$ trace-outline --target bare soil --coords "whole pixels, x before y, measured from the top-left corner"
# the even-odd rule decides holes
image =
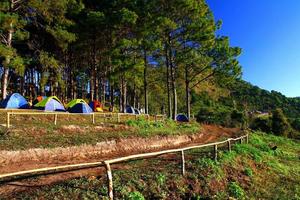
[[[226,128],[210,125],[203,125],[201,132],[191,135],[169,136],[160,137],[158,136],[147,138],[132,138],[113,140],[102,142],[95,145],[86,145],[62,148],[46,149],[33,149],[18,151],[0,151],[0,174],[8,173],[39,168],[56,166],[70,164],[89,162],[95,162],[113,158],[135,154],[188,146],[198,144],[209,143],[231,137],[238,137],[241,133],[240,129],[232,128]],[[95,168],[93,169],[86,169],[38,177],[33,180],[28,180],[16,181],[0,185],[0,196],[9,196],[17,192],[41,186],[55,183],[72,178],[86,176],[92,176],[104,172],[104,168]],[[114,168],[125,167],[123,163],[122,165],[115,165]],[[69,129],[78,128],[76,127],[72,127]]]

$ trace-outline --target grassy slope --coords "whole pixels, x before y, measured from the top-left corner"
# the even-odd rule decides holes
[[[113,174],[115,190],[115,196],[119,199],[131,199],[135,200],[142,199],[225,199],[232,197],[239,199],[300,199],[300,164],[299,160],[300,150],[300,142],[261,133],[254,133],[250,138],[250,144],[236,144],[233,148],[233,152],[222,151],[219,155],[219,162],[213,161],[202,152],[197,151],[187,152],[187,175],[184,177],[180,175],[180,162],[175,162],[181,159],[178,155],[175,159],[169,160],[156,158],[146,161],[134,161],[130,163],[124,164],[125,169],[119,170],[114,170]],[[43,198],[48,199],[66,199],[70,198],[75,199],[106,199],[106,194],[105,175],[98,177],[91,177],[71,180],[57,185],[44,187],[18,196],[27,199]],[[278,148],[275,151],[271,149],[275,144]]]
[[[92,126],[89,117],[74,119],[68,122],[67,119],[62,121],[57,126],[53,125],[52,118],[46,118],[42,121],[38,121],[37,118],[33,119],[23,120],[21,119],[15,120],[15,126],[8,130],[4,128],[0,128],[0,150],[20,150],[32,148],[48,148],[72,146],[87,144],[93,145],[99,142],[113,139],[117,139],[131,137],[141,137],[160,136],[173,135],[192,134],[198,132],[200,128],[199,124],[195,123],[187,124],[178,124],[172,121],[160,122],[148,122],[142,119],[138,120],[129,120],[124,124],[110,123],[101,123],[99,122]]]

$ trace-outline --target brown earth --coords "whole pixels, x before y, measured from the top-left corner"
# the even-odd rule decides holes
[[[241,133],[240,129],[232,128],[226,128],[210,125],[203,125],[201,132],[193,135],[169,136],[161,137],[157,136],[149,138],[135,138],[114,140],[98,143],[94,146],[90,145],[85,145],[73,147],[46,149],[32,149],[20,151],[0,151],[0,174],[8,173],[46,167],[89,162],[96,162],[108,159],[140,153],[151,152],[155,151],[188,146],[198,144],[209,143],[231,137],[238,137]],[[80,170],[51,175],[44,176],[30,180],[16,181],[0,185],[0,196],[4,196],[11,195],[17,192],[58,182],[68,179],[78,177],[96,175],[105,170],[101,167],[99,168]],[[119,165],[114,165],[114,168],[123,167],[127,165],[121,164]]]

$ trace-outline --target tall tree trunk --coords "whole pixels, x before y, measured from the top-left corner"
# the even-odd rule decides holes
[[[170,69],[169,61],[168,50],[168,46],[169,45],[165,44],[165,53],[166,61],[165,59],[166,65],[166,70],[167,68],[166,75],[166,81],[167,79],[166,83],[167,87],[168,105],[167,103],[168,107],[168,117],[171,118],[172,116],[172,104],[170,92],[170,72],[169,67]]]
[[[10,62],[11,59],[8,55],[6,58],[6,62],[4,66],[4,72],[2,86],[2,98],[5,99],[7,95],[8,78],[9,74],[9,70],[8,66]],[[12,47],[12,43],[13,29],[13,24],[11,21],[10,26],[10,28],[8,32],[7,41],[7,45],[10,49]],[[13,12],[14,7],[14,3],[13,0],[11,0],[10,3],[10,12]]]
[[[186,97],[186,113],[189,120],[190,118],[190,114],[191,116],[190,109],[191,111],[190,107],[191,103],[190,105],[190,86],[189,86],[190,84],[188,74],[188,67],[185,67],[185,85],[186,89],[185,87]]]
[[[99,80],[98,75],[96,75],[95,80],[95,99],[98,100],[99,100]]]
[[[127,90],[126,83],[124,75],[124,73],[121,77],[121,112],[125,113],[124,112],[126,111],[127,95]]]
[[[171,50],[171,45],[169,48],[169,57],[170,61],[169,61],[171,72],[171,84],[172,88],[173,102],[172,116],[173,120],[176,120],[177,112],[177,97],[176,82],[175,77],[176,79],[176,70],[174,65],[172,49]],[[169,44],[171,44],[171,40],[169,36]]]
[[[144,52],[144,92],[145,108],[145,114],[148,114],[148,88],[147,73],[148,69],[147,71],[148,67],[147,58],[147,53],[145,49]]]
[[[173,107],[172,114],[173,114],[172,116],[173,120],[176,120],[177,112],[177,93],[176,86],[175,73],[175,69],[172,63],[171,66],[171,80],[172,90],[173,100],[172,98],[173,102]]]

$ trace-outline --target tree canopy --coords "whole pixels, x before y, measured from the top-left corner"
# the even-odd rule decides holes
[[[213,14],[204,0],[138,0],[134,1],[120,0],[53,0],[49,1],[33,0],[5,0],[0,2],[0,57],[2,73],[2,98],[6,97],[7,93],[18,92],[32,99],[39,95],[56,95],[66,101],[75,98],[83,98],[110,103],[112,107],[116,107],[121,111],[125,110],[126,105],[131,105],[137,108],[143,108],[146,113],[167,113],[170,117],[175,118],[178,112],[185,112],[190,118],[191,108],[191,94],[196,91],[198,87],[206,81],[212,81],[225,85],[232,80],[241,76],[241,68],[236,58],[242,53],[240,48],[230,46],[229,37],[217,35],[217,30],[221,28],[221,22],[215,20]]]

